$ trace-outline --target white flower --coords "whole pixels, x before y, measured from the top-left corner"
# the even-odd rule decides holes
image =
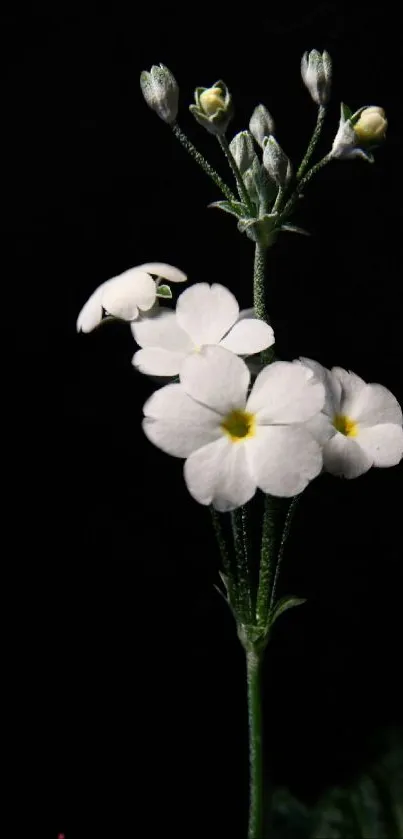
[[[358,376],[341,368],[335,367],[330,371],[323,367],[319,363],[302,357],[299,362],[308,366],[325,386],[326,398],[322,412],[307,423],[308,427],[323,447],[324,468],[333,474],[349,478],[357,477],[369,470],[371,466],[388,467],[398,464],[403,455],[402,411],[397,401],[390,391],[379,384],[367,384]]]
[[[143,429],[149,440],[164,451],[175,456],[185,458],[184,475],[189,492],[201,505],[213,504],[217,510],[228,511],[245,504],[255,493],[257,488],[274,495],[290,497],[300,493],[322,469],[321,448],[302,424],[315,415],[324,405],[324,387],[306,366],[288,362],[275,362],[265,367],[258,376],[249,395],[250,374],[244,360],[220,346],[208,346],[183,361],[179,384],[169,384],[154,393],[144,406]]]
[[[140,84],[143,95],[149,107],[157,113],[160,118],[169,124],[175,121],[178,111],[179,89],[178,85],[173,75],[169,69],[162,64],[152,66],[151,71],[142,71],[140,78]]]
[[[157,292],[157,285],[150,274],[167,279],[173,282],[184,282],[187,278],[185,274],[178,269],[165,263],[146,263],[130,269],[100,285],[90,297],[82,309],[77,320],[77,331],[90,332],[102,322],[103,309],[110,315],[128,321],[136,320],[140,311],[149,311],[156,302]]]
[[[246,317],[241,314],[235,297],[227,288],[219,284],[197,283],[179,295],[175,312],[166,310],[155,313],[153,317],[133,323],[131,327],[135,340],[143,348],[134,354],[133,363],[142,373],[160,376],[172,376],[178,374],[185,358],[205,345],[219,345],[240,355],[254,354],[274,344],[274,334],[272,328],[263,321],[250,316],[250,309]]]

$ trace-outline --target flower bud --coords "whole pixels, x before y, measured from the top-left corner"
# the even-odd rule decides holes
[[[353,125],[355,134],[362,143],[369,144],[377,143],[385,139],[385,135],[387,127],[387,121],[385,117],[385,112],[381,107],[371,106],[362,111],[357,121]]]
[[[255,140],[260,147],[263,147],[263,139],[273,134],[275,129],[273,118],[267,109],[262,103],[254,109],[249,125],[249,129]]]
[[[179,87],[172,73],[162,64],[158,65],[153,65],[150,72],[146,71],[142,72],[140,78],[140,86],[145,100],[149,107],[156,112],[161,119],[168,123],[174,122],[178,111]]]
[[[254,160],[257,156],[254,147],[252,135],[247,131],[243,131],[235,135],[229,146],[231,152],[242,175],[251,167]]]
[[[326,104],[330,97],[332,67],[330,55],[325,50],[322,55],[316,50],[311,50],[310,53],[305,52],[301,61],[301,75],[304,83],[309,91],[314,102],[322,106]]]
[[[189,109],[197,121],[211,133],[220,136],[224,135],[233,114],[232,99],[227,87],[223,81],[218,81],[210,88],[198,87],[195,91],[195,100],[196,104],[192,104]]]
[[[280,188],[286,186],[291,177],[292,171],[291,163],[287,156],[282,149],[272,134],[264,139],[263,150],[263,164],[269,175]]]
[[[339,126],[331,151],[332,157],[344,159],[360,157],[371,163],[374,159],[370,149],[385,139],[387,124],[384,110],[378,106],[362,107],[353,114],[342,102]]]

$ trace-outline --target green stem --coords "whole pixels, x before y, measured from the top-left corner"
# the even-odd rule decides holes
[[[275,601],[275,597],[280,570],[281,563],[284,555],[285,546],[289,535],[292,523],[297,506],[302,493],[292,498],[286,517],[278,553],[276,567],[270,599],[269,611],[273,608]]]
[[[217,138],[230,166],[235,178],[237,185],[239,195],[241,199],[246,205],[251,215],[254,216],[255,212],[240,171],[238,166],[231,152],[227,139],[223,136],[218,135]]]
[[[263,757],[262,738],[262,715],[261,692],[261,672],[262,656],[251,650],[246,653],[248,697],[249,743],[250,777],[250,801],[248,835],[248,839],[262,839],[263,835],[264,800]]]
[[[256,615],[257,621],[260,626],[266,627],[269,610],[269,603],[271,591],[271,585],[273,574],[273,543],[276,531],[270,495],[266,495],[263,520],[259,574],[259,578]]]
[[[269,324],[269,320],[266,308],[265,295],[265,269],[267,249],[266,247],[257,242],[255,246],[254,267],[253,298],[253,304],[256,317],[261,319]],[[274,351],[273,347],[269,347],[261,352],[261,358],[264,364],[270,363],[274,358]]]
[[[228,547],[219,513],[212,505],[210,508],[213,527],[220,552],[222,561],[222,565],[225,573],[228,575],[231,569],[230,564],[230,557]]]
[[[275,202],[271,211],[273,214],[278,211],[279,208],[281,204],[285,191],[284,187],[279,187]]]
[[[197,150],[182,131],[177,123],[174,122],[170,124],[173,132],[182,145],[208,176],[213,180],[216,185],[230,202],[237,201],[237,199],[233,192],[227,186],[220,176]]]
[[[332,158],[332,154],[328,153],[325,157],[321,159],[318,163],[314,165],[300,181],[292,195],[281,213],[280,222],[284,222],[289,215],[300,194],[305,186],[319,170],[325,166]]]
[[[296,176],[299,181],[304,174],[308,166],[310,160],[320,136],[326,113],[326,108],[321,105],[318,110],[316,125],[310,141],[308,147],[307,151],[301,163]]]
[[[244,623],[249,624],[252,620],[252,609],[250,571],[247,562],[247,558],[244,547],[243,520],[243,508],[238,508],[231,513],[231,519],[236,559],[237,573],[237,599],[240,610],[240,617]]]

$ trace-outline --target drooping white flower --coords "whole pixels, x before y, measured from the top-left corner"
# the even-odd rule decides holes
[[[164,278],[172,282],[184,282],[187,278],[185,274],[177,268],[164,263],[146,263],[128,270],[119,275],[108,280],[100,285],[92,294],[80,312],[77,321],[77,331],[90,332],[101,323],[103,311],[114,317],[129,321],[134,321],[138,317],[139,311],[149,311],[156,302],[157,292],[157,285],[151,275]]]
[[[396,399],[388,389],[379,384],[367,384],[358,376],[341,368],[335,367],[330,371],[311,359],[301,358],[299,362],[308,367],[323,384],[326,392],[325,403],[321,413],[307,423],[308,427],[323,447],[324,468],[332,474],[348,478],[357,477],[369,470],[371,466],[386,467],[397,465],[403,456],[403,442],[402,411]]]
[[[247,317],[242,317],[235,297],[227,288],[219,284],[198,283],[187,289],[179,296],[175,312],[167,310],[156,312],[153,317],[134,322],[131,327],[136,342],[142,347],[133,357],[133,363],[141,372],[158,376],[173,376],[178,374],[186,357],[206,345],[219,345],[239,355],[252,355],[274,344],[274,334],[272,328],[262,320],[250,316],[250,309]]]
[[[354,113],[342,102],[340,120],[338,130],[332,146],[331,157],[338,159],[351,159],[359,156],[369,162],[374,162],[372,150],[385,139],[387,124],[384,110],[377,106],[363,107]]]
[[[217,510],[228,511],[245,504],[255,493],[257,488],[277,496],[291,497],[301,492],[322,469],[321,448],[303,424],[321,410],[324,400],[324,387],[306,366],[288,362],[275,362],[265,367],[256,380],[248,397],[250,374],[244,360],[220,346],[207,346],[187,357],[182,365],[179,384],[169,384],[154,393],[144,406],[143,430],[150,441],[169,454],[185,458],[184,475],[189,492],[201,505],[213,504]]]

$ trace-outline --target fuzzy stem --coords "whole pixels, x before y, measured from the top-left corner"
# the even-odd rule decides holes
[[[256,213],[252,204],[240,171],[230,149],[227,139],[223,136],[218,136],[217,138],[230,166],[235,178],[237,185],[240,198],[244,202],[252,216]]]
[[[216,185],[230,202],[237,201],[236,197],[225,183],[220,176],[198,151],[182,131],[177,123],[173,122],[171,125],[173,132],[182,145],[208,176],[213,180]]]
[[[308,166],[310,160],[320,136],[326,113],[326,108],[320,104],[318,111],[316,125],[314,130],[305,155],[301,163],[296,176],[298,181],[302,178]]]

